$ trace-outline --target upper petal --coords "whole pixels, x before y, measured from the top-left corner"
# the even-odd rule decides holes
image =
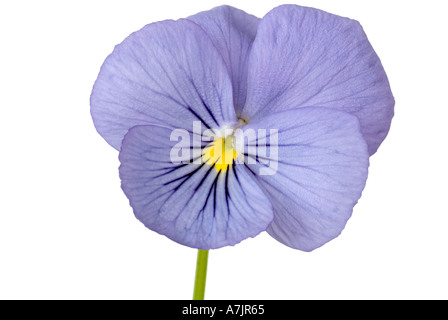
[[[172,131],[166,128],[155,126],[136,126],[131,129],[124,139],[119,158],[121,163],[120,174],[123,189],[128,198],[136,216],[146,227],[184,245],[201,249],[210,249],[235,244],[249,237],[255,236],[266,229],[273,217],[271,204],[259,187],[244,167],[232,165],[226,170],[218,170],[206,162],[188,163],[190,159],[200,159],[201,149],[198,158],[194,156],[195,152],[193,136],[190,142],[188,133],[179,140],[172,136]],[[172,151],[176,154],[184,152],[185,156],[180,163],[173,162]]]
[[[291,247],[306,251],[311,251],[339,235],[352,213],[353,208],[360,197],[367,178],[369,159],[366,144],[360,133],[358,119],[346,113],[326,108],[298,108],[272,114],[243,127],[246,133],[250,129],[258,131],[256,139],[249,139],[246,143],[247,152],[246,165],[252,172],[273,205],[274,218],[267,231],[274,238]],[[251,150],[248,146],[258,146]],[[268,134],[263,136],[261,129]]]
[[[207,127],[214,128],[236,120],[232,99],[232,88],[227,68],[221,56],[205,32],[197,24],[185,19],[175,21],[164,21],[151,24],[132,34],[119,44],[107,58],[102,66],[91,95],[91,113],[97,130],[114,148],[119,149],[124,135],[132,126],[148,124],[161,124],[174,128],[191,128],[193,121],[202,121]]]
[[[251,46],[257,32],[258,23],[260,19],[243,11],[230,6],[224,5],[211,10],[198,13],[188,18],[202,27],[208,34],[222,56],[225,62],[232,81],[234,104],[237,114],[244,105],[246,99],[247,83],[247,62]]]
[[[379,59],[368,40],[360,24],[356,21],[330,14],[320,10],[292,5],[283,5],[272,10],[261,20],[249,59],[248,88],[246,104],[241,116],[249,122],[269,112],[285,110],[296,107],[313,106],[332,108],[350,113],[358,117],[363,135],[368,145],[369,153],[373,154],[388,133],[393,113],[394,101],[386,75]]]

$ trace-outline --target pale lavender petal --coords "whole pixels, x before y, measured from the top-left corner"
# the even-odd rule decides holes
[[[244,105],[246,99],[247,83],[247,61],[251,46],[257,32],[258,23],[260,19],[243,11],[230,6],[224,5],[211,10],[198,13],[188,18],[201,26],[208,34],[222,56],[226,64],[227,68],[232,80],[234,99],[234,104],[237,114]]]
[[[151,24],[132,34],[116,47],[104,62],[94,86],[91,97],[91,113],[97,130],[114,148],[119,149],[124,135],[132,126],[148,124],[160,124],[174,128],[183,128],[192,130],[192,121],[201,121],[206,127],[215,128],[236,120],[232,99],[232,90],[230,78],[223,59],[203,29],[189,20],[184,19],[176,21],[164,21]]]
[[[268,134],[265,139],[259,133],[256,139],[248,139],[246,147],[257,145],[257,153],[247,151],[245,163],[273,205],[274,219],[267,231],[274,238],[288,246],[305,251],[311,251],[339,235],[350,217],[354,206],[360,197],[366,181],[368,172],[369,158],[366,144],[361,134],[357,118],[346,113],[326,108],[299,108],[272,114],[243,127],[244,131],[265,129]],[[274,134],[270,133],[271,129],[278,129],[278,143],[275,143]],[[260,156],[261,146],[268,146]],[[262,169],[272,174],[260,174]],[[274,146],[278,146],[277,157]]]
[[[370,155],[374,154],[388,132],[393,114],[394,99],[385,72],[379,59],[358,22],[347,18],[343,18],[320,10],[292,5],[283,5],[272,10],[261,20],[249,59],[248,88],[246,105],[241,115],[247,121],[258,119],[272,112],[307,106],[327,107],[347,112],[356,116],[360,121],[362,133],[368,145]]]
[[[170,161],[170,151],[181,142],[183,147],[193,146],[193,142],[177,141],[170,141],[171,130],[156,126],[138,126],[131,129],[124,139],[120,155],[120,174],[123,189],[128,198],[136,216],[146,227],[186,246],[203,249],[211,249],[235,244],[249,237],[253,237],[267,228],[273,217],[271,204],[253,179],[243,166],[232,165],[229,170],[219,171],[209,164],[182,163],[176,164]]]

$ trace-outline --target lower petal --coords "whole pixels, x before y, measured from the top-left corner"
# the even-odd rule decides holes
[[[253,237],[266,229],[273,217],[271,204],[260,188],[243,166],[231,165],[224,169],[218,170],[214,166],[204,162],[194,163],[201,159],[201,147],[198,154],[193,151],[194,141],[170,141],[172,131],[166,128],[155,126],[138,126],[131,129],[125,137],[120,153],[120,174],[123,189],[128,198],[136,216],[145,226],[183,245],[201,249],[211,249],[236,244],[249,237]],[[172,152],[180,149],[184,152],[192,150],[191,156],[184,157],[182,162],[172,161]],[[181,148],[176,149],[181,144]]]

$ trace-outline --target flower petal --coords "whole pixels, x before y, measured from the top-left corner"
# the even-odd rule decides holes
[[[347,18],[343,18],[320,10],[292,5],[282,5],[270,11],[260,22],[257,35],[250,54],[249,65],[247,102],[241,116],[247,121],[255,120],[272,111],[279,111],[297,107],[326,107],[348,112],[358,117],[363,135],[368,145],[370,155],[374,154],[388,132],[393,114],[394,99],[392,95],[387,77],[379,59],[358,22]]]
[[[123,189],[128,198],[136,216],[146,227],[186,246],[203,249],[210,249],[235,244],[247,238],[252,237],[265,230],[273,218],[271,205],[269,201],[244,167],[233,165],[228,169],[219,171],[207,163],[173,163],[170,159],[170,153],[177,147],[182,147],[185,152],[194,143],[182,138],[179,142],[170,141],[171,130],[156,126],[138,126],[131,129],[124,139],[119,158],[121,162],[120,173]]]
[[[132,126],[148,124],[161,124],[174,128],[191,128],[192,121],[200,121],[210,128],[219,127],[227,123],[237,121],[233,107],[231,82],[223,59],[203,29],[189,20],[184,19],[176,21],[164,21],[151,24],[132,34],[116,47],[104,62],[94,86],[91,97],[91,113],[97,130],[114,148],[119,149],[124,135]]]
[[[258,145],[258,154],[250,153],[246,154],[246,165],[252,172],[274,207],[274,219],[267,230],[269,234],[279,241],[291,247],[306,251],[311,251],[339,235],[352,213],[353,207],[357,202],[365,185],[368,171],[368,154],[366,144],[360,132],[357,118],[346,113],[326,108],[298,108],[273,114],[243,127],[244,131],[265,129],[267,133],[272,129],[278,129],[277,143],[273,132],[265,138],[258,133],[257,139],[248,139],[246,150],[251,145]],[[261,146],[268,146],[267,152],[260,156]],[[265,170],[264,176],[261,170]]]
[[[210,37],[225,61],[227,68],[232,80],[234,99],[234,104],[237,114],[244,105],[246,99],[247,83],[247,61],[251,46],[257,32],[258,23],[260,19],[243,11],[230,6],[225,5],[214,8],[211,10],[198,13],[188,18],[201,26],[207,33]]]

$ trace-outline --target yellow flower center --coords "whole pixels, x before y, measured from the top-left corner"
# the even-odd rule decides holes
[[[209,165],[214,166],[217,171],[226,171],[236,158],[239,154],[234,150],[233,141],[233,136],[229,136],[225,137],[221,137],[217,138],[206,147],[202,157],[202,159],[205,163]]]

